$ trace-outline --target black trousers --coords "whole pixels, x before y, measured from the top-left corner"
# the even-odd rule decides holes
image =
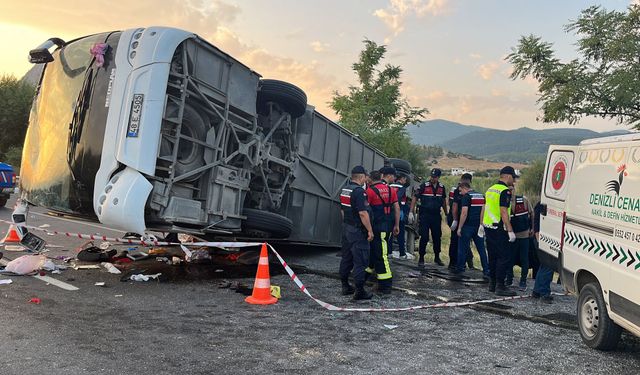
[[[433,243],[434,255],[438,258],[441,251],[442,224],[441,215],[435,215],[421,214],[419,218],[420,234],[419,253],[422,258],[426,253],[426,248],[429,241],[429,232],[431,235],[431,239]]]
[[[344,236],[343,239],[342,257],[340,265],[340,275],[343,281],[348,279],[350,273],[353,272],[353,277],[356,287],[360,287],[364,286],[365,280],[365,271],[369,265],[370,251],[370,246],[365,233],[360,228],[350,225],[345,225],[343,229]]]
[[[487,249],[489,261],[490,275],[491,282],[503,286],[505,282],[507,268],[510,266],[511,255],[510,251],[511,247],[508,239],[508,234],[503,228],[495,229],[486,228],[485,233],[487,245]]]

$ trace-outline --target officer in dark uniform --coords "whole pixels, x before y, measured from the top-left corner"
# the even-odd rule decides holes
[[[368,266],[370,254],[370,244],[374,236],[370,218],[371,214],[366,192],[363,187],[367,178],[365,169],[361,166],[357,166],[352,169],[351,181],[343,190],[341,196],[341,202],[344,226],[343,249],[340,267],[340,273],[342,281],[342,295],[352,294],[354,290],[349,284],[348,279],[352,269],[355,286],[354,300],[371,299],[372,294],[364,290],[365,278],[365,270]]]
[[[349,283],[349,277],[353,268],[353,256],[351,250],[351,245],[347,239],[347,225],[353,225],[353,215],[351,205],[351,194],[354,189],[359,186],[357,183],[350,179],[343,188],[340,195],[341,213],[343,221],[341,256],[339,272],[342,282],[342,295],[348,295],[352,294],[356,291]],[[352,169],[352,176],[363,174],[358,172],[365,172],[365,178],[367,177],[366,170],[357,166]]]
[[[391,188],[395,189],[400,207],[400,211],[399,232],[397,237],[398,247],[398,252],[392,251],[392,256],[395,258],[410,260],[414,259],[413,254],[406,254],[405,233],[405,227],[407,223],[410,206],[407,195],[407,188],[409,187],[408,176],[404,174],[400,174],[394,183],[390,184]],[[392,238],[389,239],[389,249],[392,249]]]
[[[497,295],[502,296],[513,296],[517,294],[506,287],[505,283],[506,271],[511,262],[511,247],[510,242],[515,242],[516,238],[510,220],[510,210],[512,195],[509,187],[513,186],[514,180],[517,176],[513,167],[506,166],[500,170],[500,177],[499,181],[488,189],[485,195],[486,202],[483,219],[483,223],[485,230],[489,261],[490,277],[489,291],[493,292]]]
[[[375,271],[377,276],[379,291],[384,294],[391,294],[392,274],[390,267],[389,252],[387,238],[392,235],[398,235],[399,231],[399,226],[400,210],[396,193],[385,181],[393,181],[396,172],[394,167],[383,167],[380,171],[382,179],[372,183],[367,190],[367,196],[371,209],[373,217],[372,222],[374,237],[371,243],[371,257],[368,272],[372,273]]]
[[[447,223],[451,230],[451,234],[449,250],[449,259],[450,259],[448,267],[451,270],[455,270],[457,265],[458,253],[458,242],[459,238],[456,231],[459,229],[459,222],[462,196],[460,192],[460,184],[466,183],[471,184],[472,180],[472,175],[469,173],[464,173],[460,178],[460,180],[457,186],[451,189],[449,193],[449,212],[447,216]],[[474,270],[473,261],[473,255],[470,250],[466,256],[467,267]]]
[[[418,199],[420,200],[419,219],[420,242],[419,243],[419,266],[424,266],[424,258],[429,237],[429,232],[431,232],[435,259],[434,262],[439,265],[443,266],[444,264],[440,259],[442,230],[441,227],[442,223],[441,210],[447,215],[447,206],[446,187],[438,181],[442,172],[438,167],[431,170],[429,181],[423,182],[413,196],[410,209],[410,222],[412,219],[413,213]]]

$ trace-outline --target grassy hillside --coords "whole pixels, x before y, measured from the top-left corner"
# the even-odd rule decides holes
[[[425,121],[416,125],[411,125],[407,127],[407,131],[414,143],[421,145],[436,145],[443,144],[453,139],[475,131],[481,131],[485,129],[477,126],[463,125],[455,122],[439,119]]]

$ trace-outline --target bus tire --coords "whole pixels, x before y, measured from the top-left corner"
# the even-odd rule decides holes
[[[605,351],[615,349],[621,336],[622,328],[613,322],[609,317],[600,285],[596,282],[592,282],[585,285],[581,290],[578,298],[577,313],[579,329],[582,338],[586,345],[592,348]]]
[[[283,81],[266,79],[260,81],[260,86],[257,97],[258,113],[266,115],[267,107],[267,103],[274,102],[280,105],[284,111],[288,112],[292,118],[296,118],[300,117],[306,112],[307,102],[307,96],[303,90],[292,84]]]
[[[176,177],[201,167],[205,164],[204,155],[204,146],[186,139],[182,138],[179,142],[177,157],[174,167],[174,172]],[[186,104],[184,108],[181,127],[181,134],[198,140],[205,141],[207,137],[208,125],[205,119],[193,106]],[[171,151],[171,146],[168,141],[163,139],[161,146],[162,153],[165,154]],[[202,172],[183,180],[190,182],[197,180],[205,172]]]
[[[259,231],[268,233],[271,238],[286,238],[290,236],[293,228],[293,222],[287,217],[272,212],[255,209],[244,208],[243,213],[246,218],[243,224],[243,229],[246,231]]]

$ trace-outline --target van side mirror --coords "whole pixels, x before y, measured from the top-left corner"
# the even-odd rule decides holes
[[[541,204],[540,208],[540,212],[542,216],[546,216],[547,214],[547,205],[545,204]]]

